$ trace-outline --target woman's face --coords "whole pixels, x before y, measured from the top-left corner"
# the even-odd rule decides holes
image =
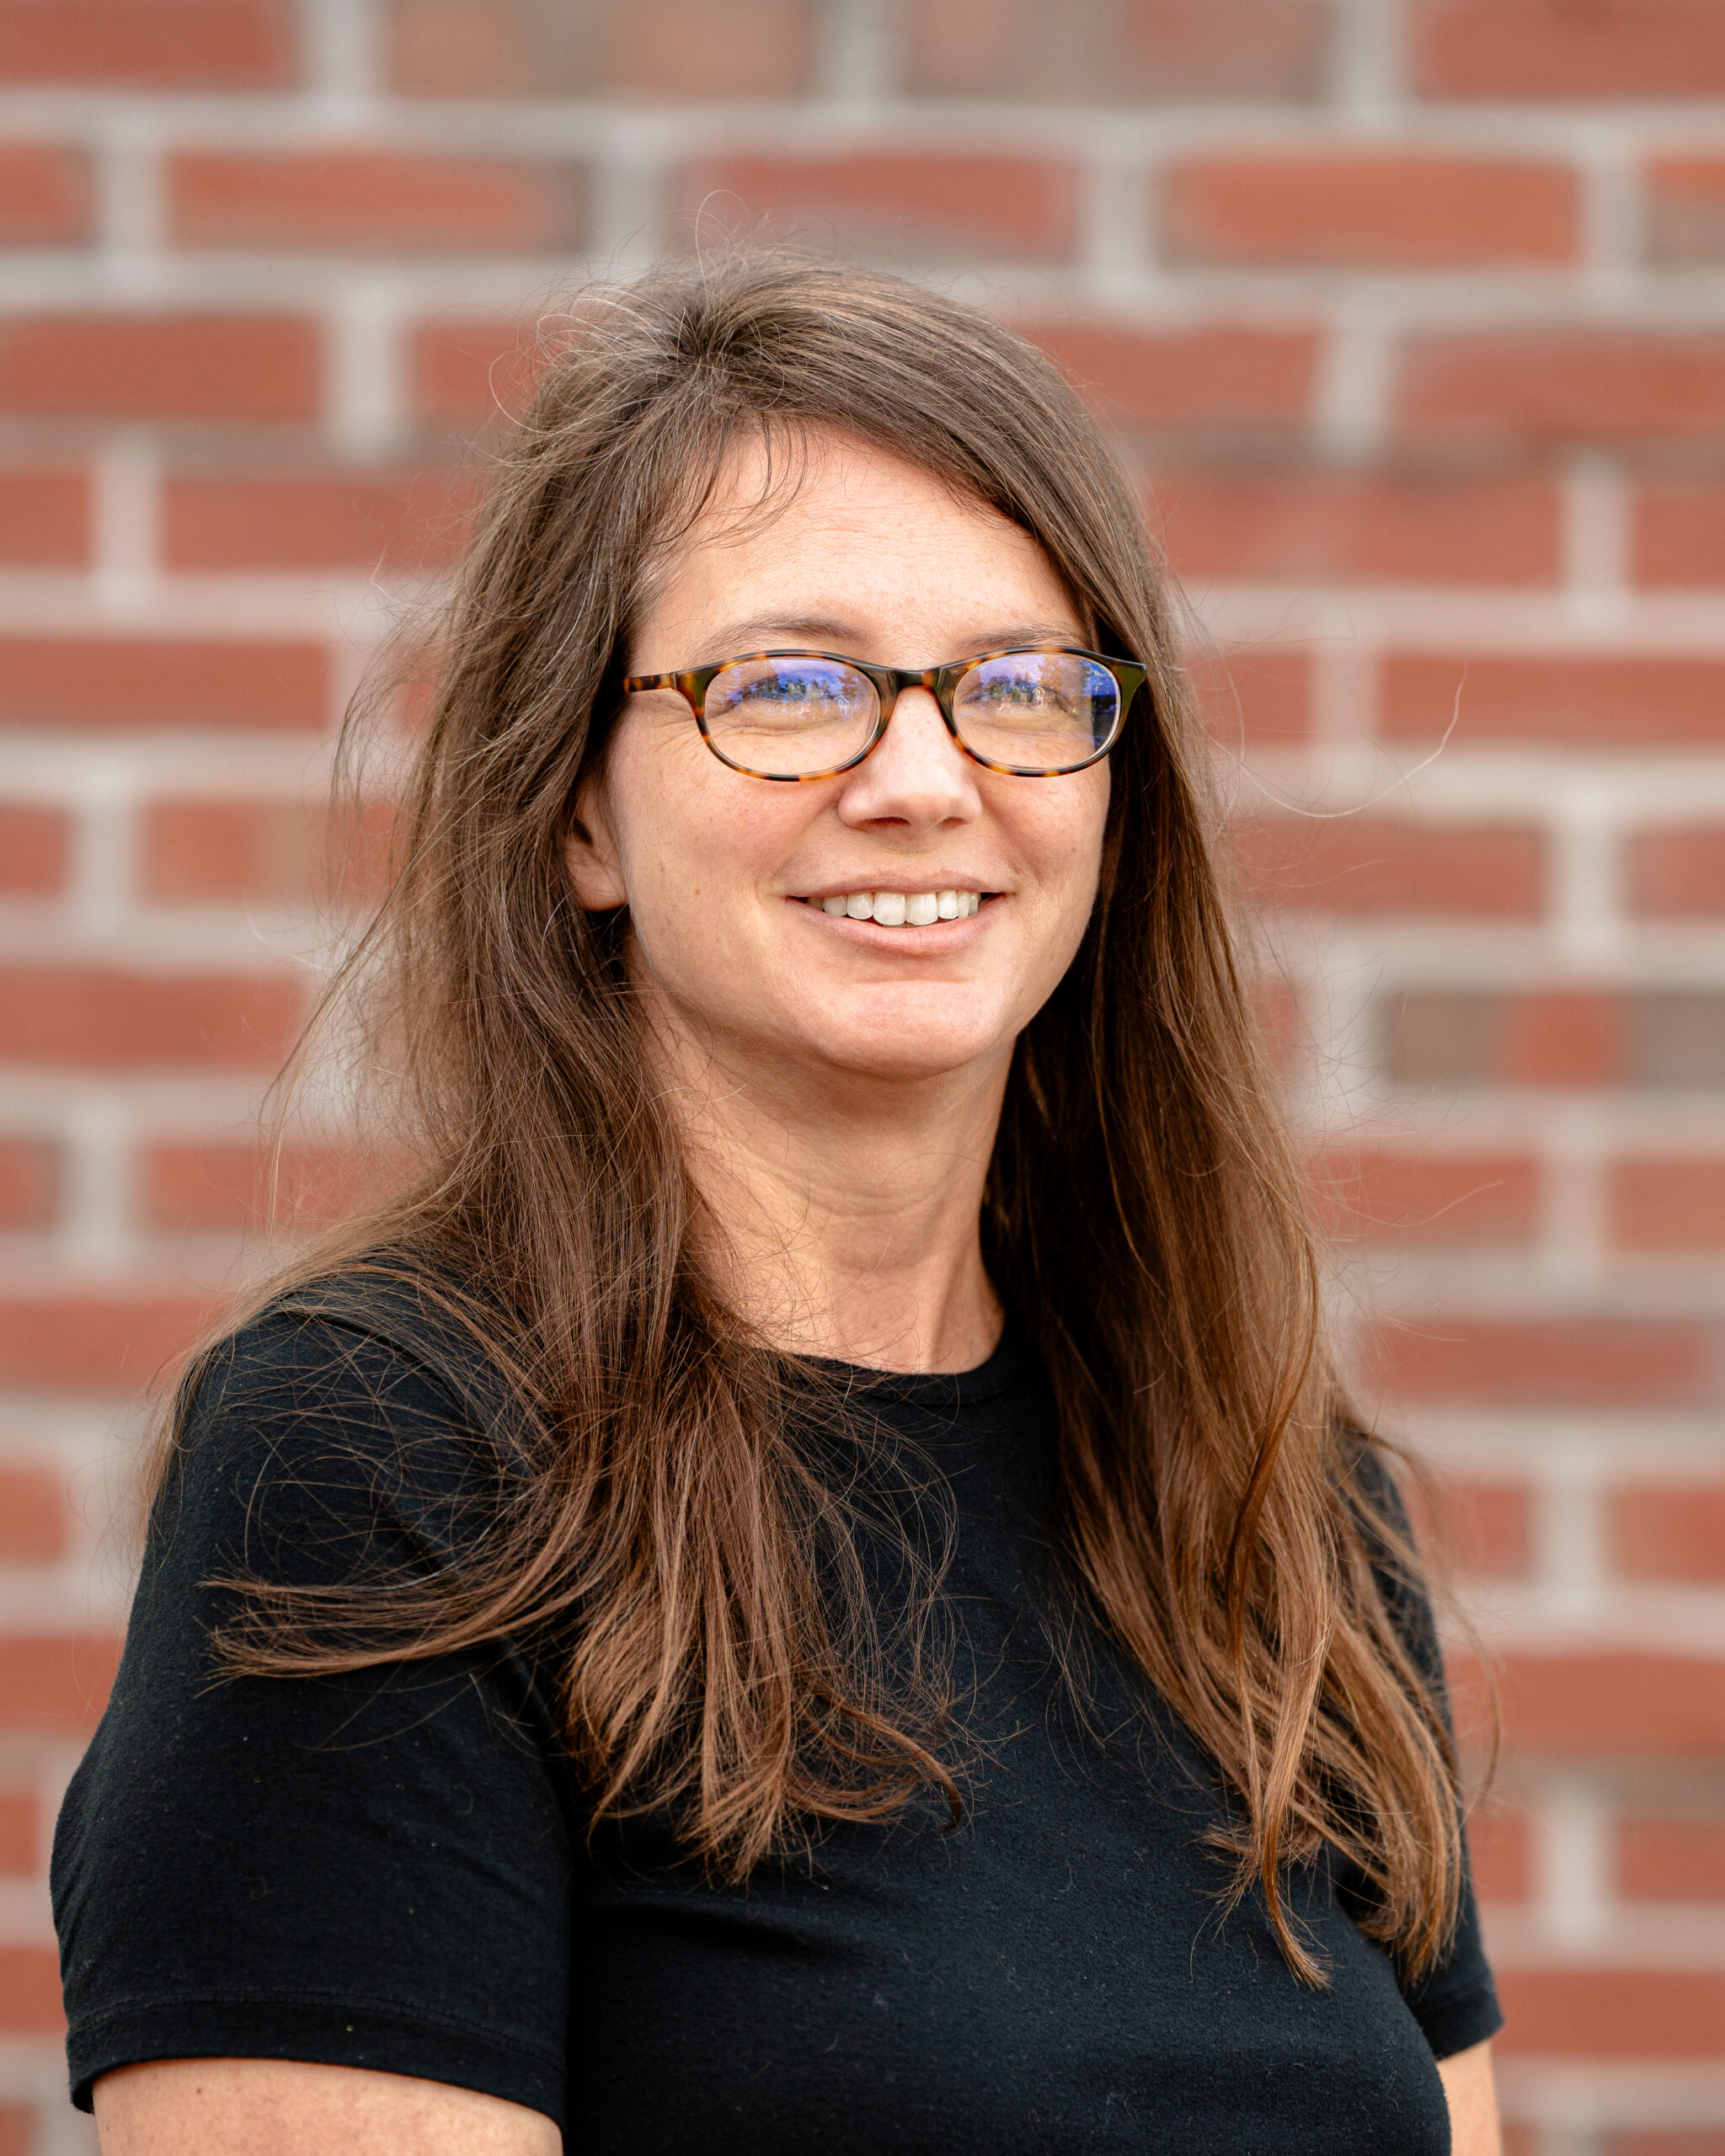
[[[1014,1040],[1067,969],[1082,936],[1095,895],[1108,792],[1107,762],[1063,776],[1030,779],[991,773],[963,755],[927,691],[903,692],[882,741],[862,763],[830,779],[777,784],[728,769],[705,746],[686,701],[672,690],[633,695],[621,716],[601,776],[583,790],[567,858],[577,898],[590,909],[629,908],[632,967],[659,1023],[734,1072],[768,1061],[837,1083],[841,1074],[903,1081],[1004,1065]],[[960,503],[922,471],[848,438],[818,439],[793,493],[761,514],[768,467],[760,449],[739,456],[660,588],[628,654],[632,673],[677,670],[765,648],[810,647],[916,670],[1015,643],[1088,643],[1070,595],[1036,542],[997,514]],[[890,926],[828,914],[822,900],[863,893],[916,894],[980,894],[975,913],[924,926]]]

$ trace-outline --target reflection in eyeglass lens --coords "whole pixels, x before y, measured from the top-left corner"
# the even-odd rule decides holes
[[[954,725],[968,747],[990,761],[1044,768],[1079,762],[1094,753],[1113,732],[1119,693],[1113,676],[1096,662],[1070,653],[1027,652],[990,659],[962,676],[953,704]]]
[[[747,770],[773,775],[794,776],[832,769],[850,760],[867,744],[879,708],[873,685],[858,670],[837,661],[811,658],[740,660],[725,667],[711,680],[704,701],[704,720],[712,743],[727,760]]]

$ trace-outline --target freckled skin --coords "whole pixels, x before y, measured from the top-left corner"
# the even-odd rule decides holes
[[[663,690],[634,696],[619,725],[603,782],[581,803],[591,845],[571,846],[570,873],[585,905],[629,904],[639,971],[661,1024],[772,1088],[831,1083],[842,1073],[891,1082],[1003,1070],[1014,1038],[1060,979],[1081,937],[1093,899],[1109,785],[1106,762],[1059,779],[1028,780],[985,771],[962,755],[926,691],[904,693],[883,742],[864,763],[828,781],[781,786],[731,771],[709,754],[681,697]],[[651,673],[720,659],[738,649],[816,644],[887,664],[924,665],[1017,638],[1000,633],[1032,624],[1075,644],[1088,641],[1070,596],[1035,542],[999,515],[959,503],[928,475],[860,444],[824,444],[791,500],[726,532],[758,499],[765,472],[757,454],[740,462],[716,514],[684,554],[638,633],[630,668]],[[785,900],[811,889],[926,891],[958,883],[1003,894],[937,957],[879,947]],[[786,623],[741,645],[724,643],[724,629],[739,622]],[[827,624],[819,638],[793,625]]]

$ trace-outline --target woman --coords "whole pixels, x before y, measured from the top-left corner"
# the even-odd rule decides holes
[[[1197,734],[1140,519],[1097,430],[1045,360],[985,318],[894,280],[742,256],[591,297],[506,454],[447,624],[398,877],[345,985],[381,981],[380,1040],[424,1170],[397,1201],[322,1250],[198,1361],[176,1405],[124,1667],[63,1817],[56,1860],[75,2085],[113,2156],[155,2151],[1233,2150],[1495,2151],[1488,2041],[1499,2020],[1477,1935],[1434,1637],[1390,1481],[1340,1394],[1321,1340],[1313,1254],[1218,900]]]

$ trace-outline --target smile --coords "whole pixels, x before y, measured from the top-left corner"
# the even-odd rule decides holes
[[[945,889],[936,892],[865,891],[816,899],[806,899],[802,903],[818,906],[830,916],[872,921],[883,926],[921,926],[969,917],[978,911],[984,894],[976,889]]]

